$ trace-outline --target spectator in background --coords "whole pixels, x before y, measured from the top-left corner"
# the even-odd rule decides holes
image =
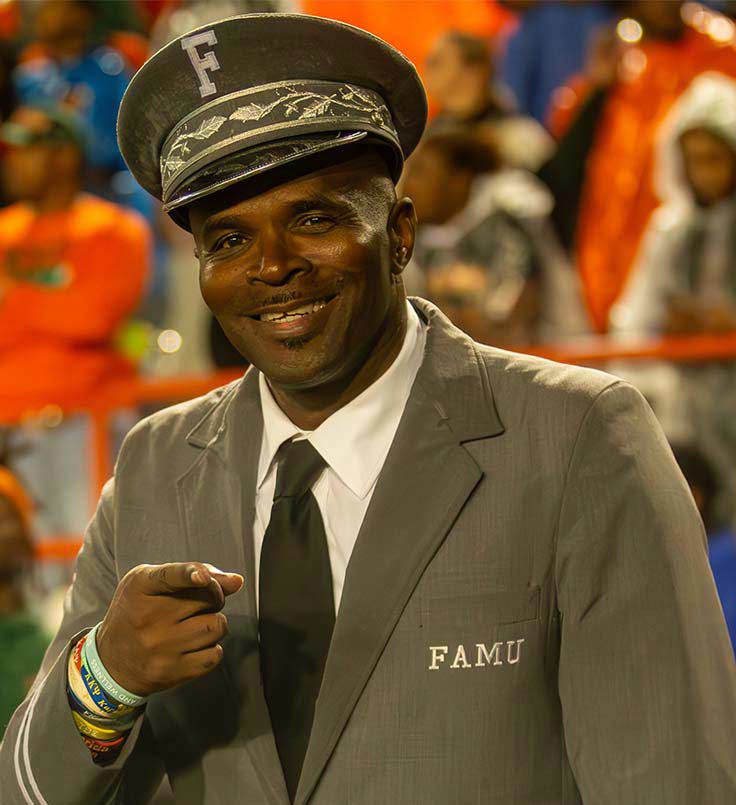
[[[83,161],[79,120],[68,110],[20,107],[0,129],[0,142],[5,148],[2,176],[7,194],[16,202],[0,212],[0,378],[0,421],[12,421],[51,404],[67,407],[91,404],[109,383],[132,373],[134,368],[117,354],[112,340],[123,321],[135,310],[141,298],[149,267],[150,238],[147,224],[137,213],[80,191]],[[38,440],[35,448],[25,460],[25,473],[36,495],[47,503],[47,512],[57,519],[44,524],[43,531],[80,534],[88,517],[85,457],[79,447],[84,437],[83,425],[73,419]]]
[[[736,77],[736,48],[733,43],[734,23],[720,15],[695,4],[651,0],[621,4],[621,15],[631,20],[596,43],[586,76],[557,94],[558,106],[553,129],[559,133],[568,125],[555,157],[541,172],[556,198],[555,216],[563,242],[575,253],[590,315],[596,329],[604,333],[608,328],[610,311],[623,289],[648,220],[658,203],[652,182],[653,151],[656,132],[673,103],[696,76],[711,69]]]
[[[0,648],[0,740],[14,710],[23,699],[33,681],[49,642],[48,637],[27,610],[24,592],[24,581],[32,561],[33,552],[30,537],[30,526],[32,507],[28,496],[17,478],[7,467],[0,465]]]
[[[426,61],[423,77],[431,98],[439,106],[438,113],[428,128],[429,133],[462,126],[475,127],[482,125],[489,131],[506,164],[535,169],[549,156],[552,144],[544,129],[531,119],[522,117],[515,112],[511,98],[507,91],[495,81],[492,50],[488,40],[473,34],[450,30],[437,40]]]
[[[128,65],[120,51],[96,40],[94,34],[98,5],[84,0],[41,0],[35,10],[34,23],[35,42],[22,54],[14,75],[15,86],[21,102],[27,105],[60,104],[68,105],[77,111],[86,125],[88,142],[85,187],[96,194],[138,210],[151,220],[154,208],[152,200],[132,179],[118,150],[116,139],[116,122],[119,105],[131,75]]]
[[[652,215],[627,287],[611,314],[612,329],[619,337],[674,335],[736,331],[736,80],[711,72],[698,77],[675,104],[660,130],[654,174],[663,204]],[[726,512],[736,516],[736,370],[732,363],[675,368],[650,364],[646,369],[627,368],[624,375],[647,393],[669,436],[688,433],[719,472],[724,491],[721,496]],[[677,415],[670,424],[667,413],[669,409]]]
[[[534,118],[541,123],[545,123],[554,91],[583,69],[586,60],[588,44],[592,34],[611,20],[615,12],[612,3],[602,2],[567,1],[563,2],[524,0],[504,0],[503,4],[518,14],[518,26],[506,41],[501,66],[501,78],[513,94],[520,112]]]
[[[131,370],[113,350],[112,339],[121,322],[138,306],[148,271],[149,235],[145,222],[135,213],[80,191],[83,160],[79,123],[68,110],[20,107],[0,129],[0,140],[5,148],[2,176],[7,194],[17,202],[0,212],[0,375],[4,381],[0,388],[0,418],[10,418],[48,403],[71,404],[88,399],[106,380]]]
[[[673,445],[674,455],[689,485],[699,511],[703,520],[708,538],[709,558],[733,646],[736,650],[736,532],[717,517],[717,500],[723,488],[713,467],[697,447],[690,445]]]
[[[552,256],[557,252],[544,216],[549,210],[549,194],[531,175],[523,171],[502,169],[498,156],[484,139],[469,129],[442,130],[428,136],[407,164],[402,190],[414,200],[418,221],[418,229],[413,261],[406,280],[410,292],[426,293],[464,329],[477,339],[490,343],[523,343],[536,339],[541,319],[541,301],[545,288],[545,269],[551,265]]]
[[[674,106],[662,128],[656,170],[662,204],[652,215],[626,289],[611,315],[612,323],[617,332],[635,335],[679,334],[736,330],[736,81],[716,72],[698,77]]]

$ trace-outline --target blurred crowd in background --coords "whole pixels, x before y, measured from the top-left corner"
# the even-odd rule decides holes
[[[191,376],[244,365],[201,300],[192,241],[133,180],[116,147],[117,107],[132,75],[151,53],[190,28],[236,13],[288,11],[334,17],[367,29],[397,46],[416,63],[430,96],[431,120],[424,139],[407,164],[398,190],[414,199],[418,220],[417,248],[404,276],[407,291],[434,301],[457,325],[482,342],[518,350],[593,336],[634,344],[660,339],[730,339],[732,360],[683,363],[621,360],[603,367],[637,384],[658,415],[703,515],[713,568],[732,635],[736,641],[736,227],[736,3],[436,0],[0,0],[0,647],[0,732],[37,666],[71,575],[71,562],[33,562],[43,546],[57,539],[78,539],[92,510],[88,412],[134,377]],[[148,408],[124,405],[112,424],[112,446]]]

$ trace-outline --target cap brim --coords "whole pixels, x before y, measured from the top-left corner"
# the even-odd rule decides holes
[[[287,164],[322,152],[356,143],[367,137],[367,132],[328,132],[301,138],[290,138],[257,146],[245,152],[239,152],[208,165],[193,174],[174,189],[170,199],[164,201],[163,211],[171,213],[197,200],[223,190],[235,184],[249,179]],[[182,215],[175,215],[176,222],[183,223]]]

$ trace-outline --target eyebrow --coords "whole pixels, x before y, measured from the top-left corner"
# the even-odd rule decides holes
[[[320,210],[342,214],[355,208],[348,198],[340,194],[320,194],[301,198],[287,205],[289,216],[299,215]],[[244,226],[242,217],[228,212],[214,214],[207,219],[203,227],[203,237],[207,237],[216,231],[227,229],[240,229]]]

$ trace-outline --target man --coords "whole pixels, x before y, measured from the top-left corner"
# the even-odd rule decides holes
[[[11,721],[0,755],[2,803],[145,803],[164,770],[180,803],[597,803],[728,802],[735,794],[736,688],[728,638],[708,568],[702,529],[691,498],[647,406],[633,389],[608,376],[477,346],[428,303],[405,300],[400,273],[411,255],[415,220],[409,198],[395,199],[392,186],[423,129],[426,108],[422,87],[411,64],[383,42],[357,29],[317,18],[256,15],[225,20],[170,43],[132,81],[118,121],[123,152],[138,178],[195,237],[204,297],[234,344],[254,366],[241,381],[146,420],[130,433],[86,538],[64,620],[35,688]],[[95,762],[78,733],[79,702],[68,686],[114,712],[117,758]],[[135,723],[123,732],[118,712],[126,700]],[[86,660],[98,672],[81,675]]]

